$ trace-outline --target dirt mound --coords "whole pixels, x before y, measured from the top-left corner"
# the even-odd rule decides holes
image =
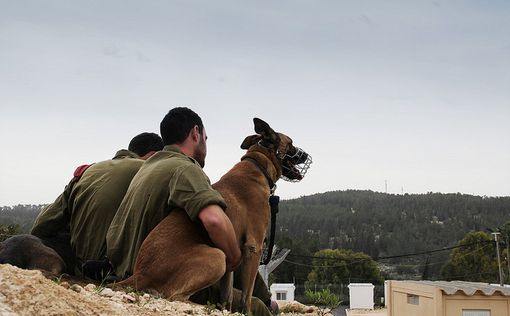
[[[0,315],[6,316],[29,315],[214,315],[241,315],[218,310],[211,307],[177,301],[173,302],[144,293],[128,293],[113,290],[92,284],[82,286],[78,284],[70,284],[57,278],[53,280],[44,277],[40,271],[20,269],[7,264],[0,264]],[[316,308],[303,310],[302,313],[285,313],[281,315],[323,315],[325,312]]]
[[[198,315],[205,314],[203,306],[179,302],[172,302],[145,294],[117,292],[107,288],[98,287],[92,284],[82,287],[76,284],[71,286],[66,281],[59,284],[58,280],[53,281],[44,277],[40,271],[20,269],[9,265],[0,265],[0,314],[5,315],[158,315],[165,313],[172,315],[187,315],[191,314]],[[210,311],[214,315],[225,315],[218,311]]]

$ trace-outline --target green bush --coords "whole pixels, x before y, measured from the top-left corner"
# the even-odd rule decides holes
[[[19,233],[19,226],[17,225],[8,225],[0,224],[0,242],[1,242],[10,237]]]
[[[318,291],[313,291],[309,289],[305,291],[305,297],[307,301],[314,304],[328,307],[332,309],[336,308],[336,307],[342,303],[339,296],[331,292],[329,288]]]

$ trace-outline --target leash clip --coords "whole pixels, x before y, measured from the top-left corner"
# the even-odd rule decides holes
[[[273,186],[270,190],[270,196],[274,196],[275,192],[277,188],[277,186],[275,182]]]

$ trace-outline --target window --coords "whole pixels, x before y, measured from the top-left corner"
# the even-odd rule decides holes
[[[286,294],[288,293],[284,292],[276,292],[276,299],[279,300],[286,300],[287,295]]]
[[[407,302],[408,304],[419,305],[419,296],[410,294],[407,294]]]
[[[463,310],[462,312],[462,316],[491,316],[491,314],[490,310]]]

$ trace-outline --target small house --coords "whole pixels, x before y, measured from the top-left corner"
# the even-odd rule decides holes
[[[292,283],[273,283],[270,287],[270,291],[272,294],[272,299],[278,301],[285,301],[292,302],[295,300],[294,295],[295,289],[295,285]]]
[[[388,316],[499,316],[510,316],[510,287],[475,282],[453,281],[392,281],[386,281],[386,301],[388,308]]]

